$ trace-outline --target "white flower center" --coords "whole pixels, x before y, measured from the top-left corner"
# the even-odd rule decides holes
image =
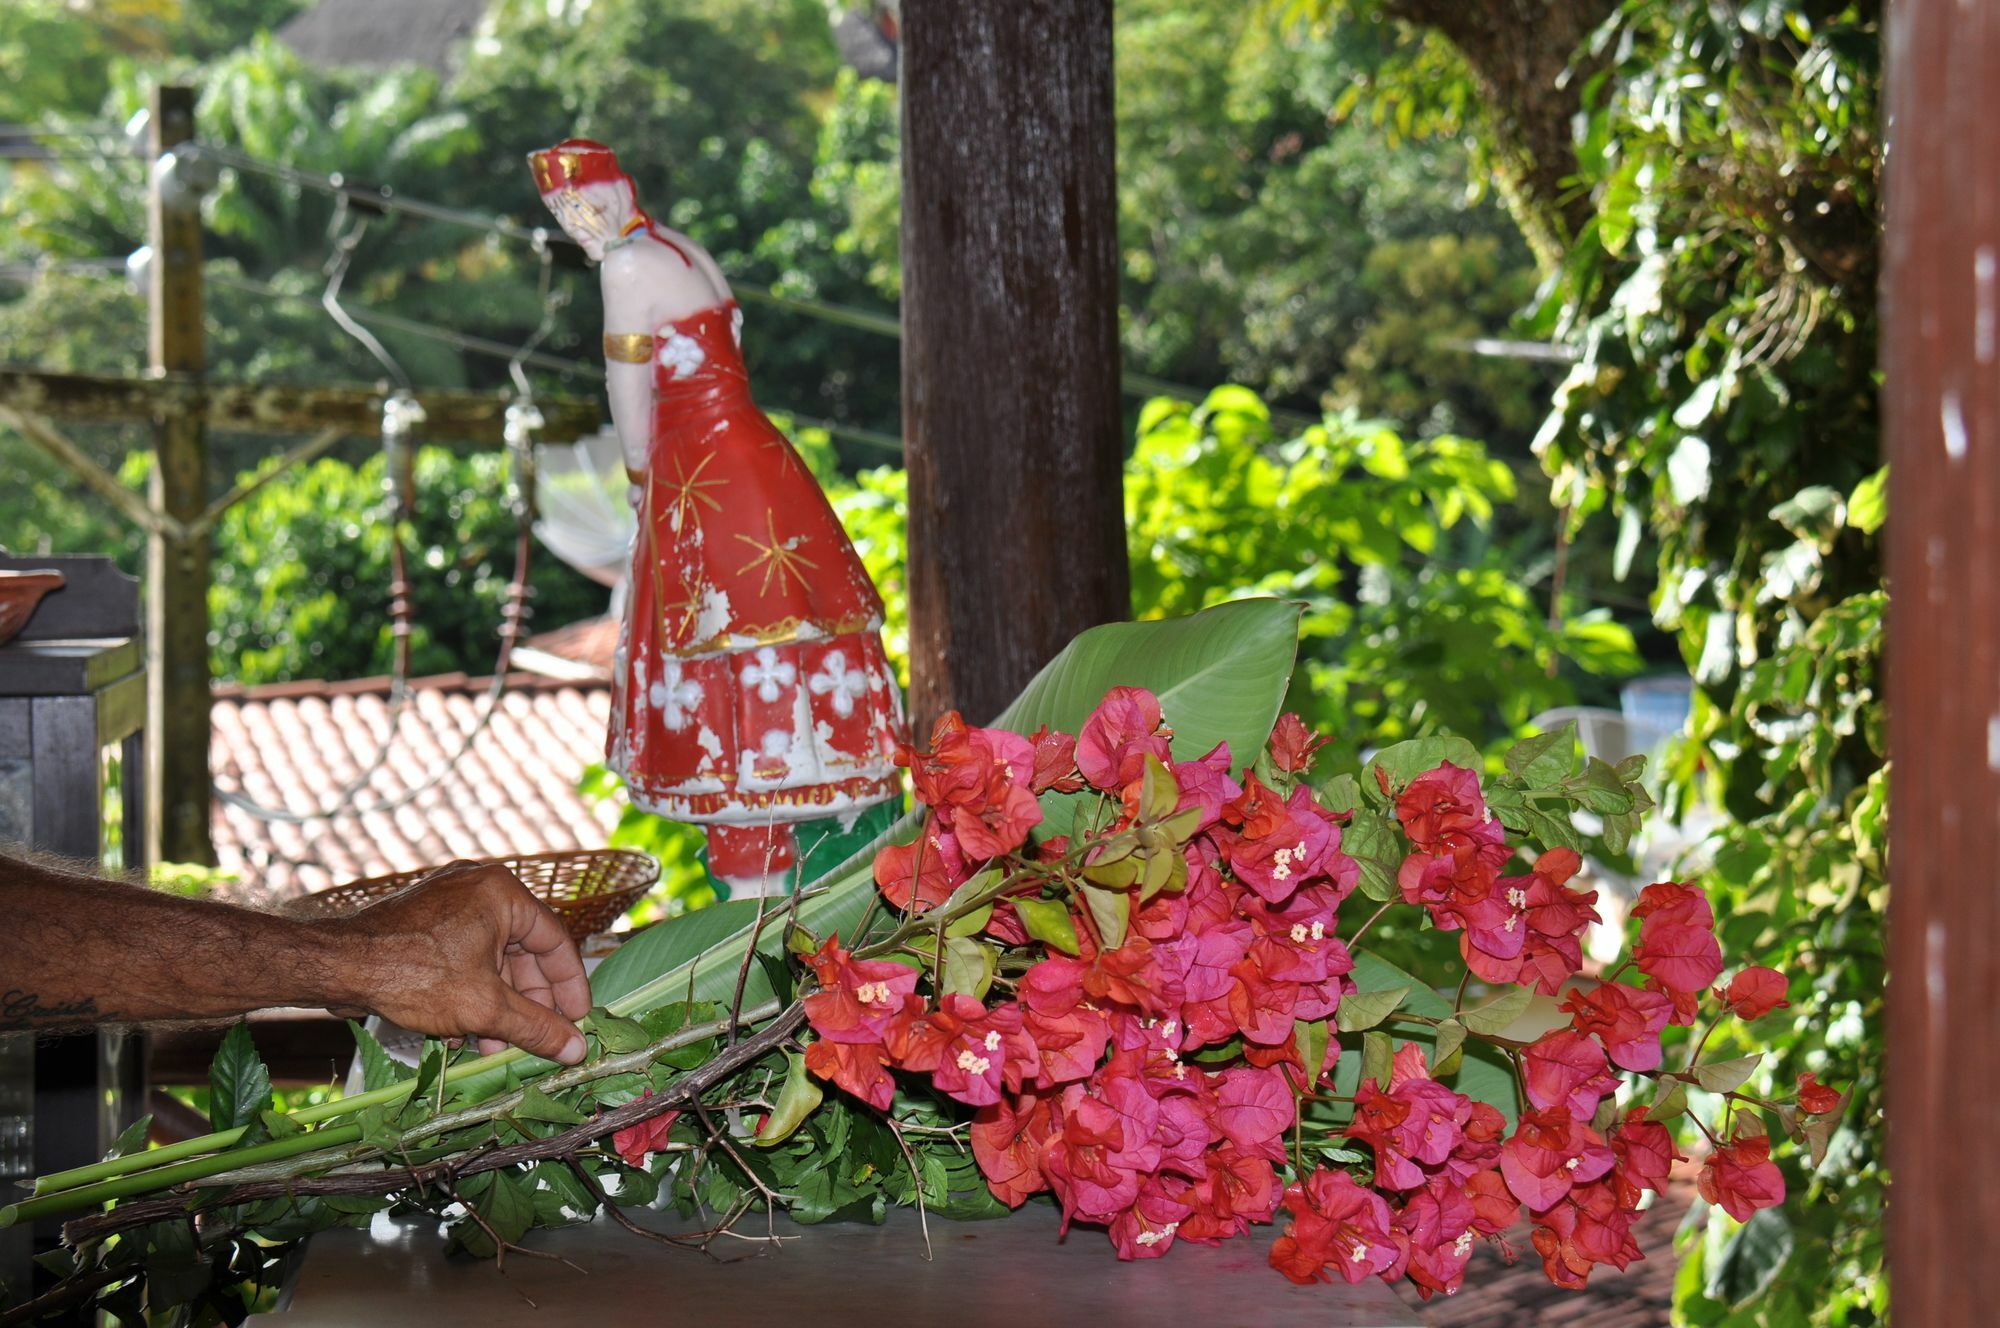
[[[885,982],[868,982],[855,989],[856,999],[865,1005],[874,1006],[889,1001],[892,997],[892,992]]]
[[[1149,1247],[1171,1237],[1177,1229],[1177,1223],[1170,1223],[1159,1231],[1144,1230],[1135,1237],[1135,1244]]]
[[[989,1031],[984,1040],[984,1045],[987,1050],[996,1050],[1000,1047],[1002,1040],[1001,1034],[997,1030]]]
[[[1462,1257],[1469,1254],[1474,1242],[1474,1237],[1471,1231],[1467,1229],[1456,1241],[1453,1246],[1455,1254]]]
[[[1352,1248],[1351,1261],[1357,1263],[1365,1261],[1368,1251],[1368,1246],[1358,1242]]]
[[[969,1050],[962,1050],[956,1059],[956,1063],[959,1068],[975,1075],[983,1075],[990,1069],[990,1061]]]

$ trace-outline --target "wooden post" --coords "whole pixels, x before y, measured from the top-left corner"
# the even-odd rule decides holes
[[[156,530],[149,539],[147,629],[148,704],[145,841],[147,862],[214,863],[210,834],[210,717],[207,590],[210,576],[210,536],[205,532],[182,537],[170,527]],[[192,187],[164,188],[157,163],[176,145],[194,139],[194,93],[190,87],[160,86],[152,91],[148,154],[154,166],[149,194],[149,360],[152,371],[200,376],[205,367],[200,197]],[[152,508],[182,523],[193,523],[208,502],[204,416],[197,410],[170,408],[155,415],[155,457],[151,493]]]
[[[2000,179],[1990,167],[2000,155],[2000,11],[1950,0],[1901,0],[1889,10],[1887,83],[1890,99],[1884,316],[1885,415],[1890,463],[1888,700],[1893,781],[1888,1012],[1889,1283],[1895,1323],[1940,1328],[1990,1323],[1992,1311],[1966,1277],[1989,1258],[1991,1233],[2000,1226],[2000,1041],[1994,1037],[2000,994],[2000,682],[2000,290]]]
[[[1129,615],[1129,579],[1123,529],[1111,0],[903,0],[903,415],[910,493],[911,713],[920,735],[941,710],[957,706],[974,723],[993,717],[1078,630]]]

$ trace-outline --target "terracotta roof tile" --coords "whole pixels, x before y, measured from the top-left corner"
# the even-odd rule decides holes
[[[334,809],[337,814],[298,821],[262,819],[218,799],[212,832],[220,866],[241,879],[240,894],[253,901],[275,901],[369,875],[432,866],[456,858],[603,846],[617,810],[587,805],[575,789],[586,765],[601,759],[609,706],[608,685],[558,682],[530,674],[512,675],[486,728],[458,755],[485,707],[488,681],[455,674],[413,681],[390,743],[392,717],[387,679],[217,688],[213,710],[212,766],[220,786],[259,804],[304,814]],[[396,806],[387,806],[443,771],[442,778]],[[359,778],[362,785],[341,808],[343,789]]]

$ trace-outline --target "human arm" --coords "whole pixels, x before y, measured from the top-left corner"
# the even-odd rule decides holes
[[[586,1045],[572,1022],[590,1008],[589,985],[576,949],[553,914],[503,868],[462,863],[436,871],[417,884],[343,919],[296,919],[172,895],[11,857],[0,860],[0,1031],[50,1031],[96,1024],[215,1020],[273,1006],[366,1008],[414,1031],[444,1036],[477,1035],[484,1050],[508,1043],[569,1064],[581,1059]]]

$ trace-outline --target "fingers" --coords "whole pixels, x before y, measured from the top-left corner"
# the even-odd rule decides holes
[[[511,911],[507,940],[509,950],[517,950],[534,961],[536,972],[552,995],[552,1006],[573,1019],[582,1017],[592,1007],[588,978],[578,949],[556,916],[516,882],[519,905]]]
[[[504,982],[495,981],[495,1003],[490,1015],[480,1021],[473,1030],[481,1035],[481,1050],[485,1051],[495,1038],[536,1055],[566,1064],[576,1064],[584,1058],[586,1047],[584,1038],[574,1025],[553,1011],[516,991]]]

